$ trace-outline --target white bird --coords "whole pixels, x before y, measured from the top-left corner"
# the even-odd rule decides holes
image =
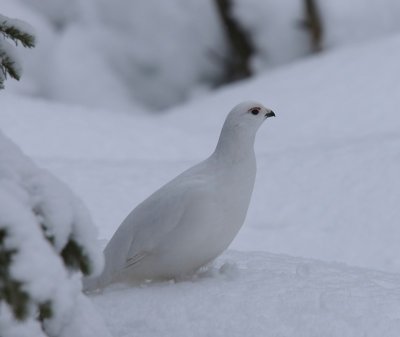
[[[146,280],[169,279],[187,276],[214,259],[226,249],[242,226],[245,219],[254,185],[256,172],[256,162],[254,150],[255,135],[264,120],[275,115],[273,111],[256,102],[243,102],[232,109],[225,121],[215,151],[205,160],[185,171],[155,192],[140,204],[127,216],[109,242],[104,251],[105,259],[105,267],[101,275],[96,278],[84,280],[84,288],[89,291],[115,282],[141,282]]]

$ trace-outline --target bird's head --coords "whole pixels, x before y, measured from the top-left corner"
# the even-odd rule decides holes
[[[271,109],[267,108],[258,102],[252,101],[245,101],[235,106],[228,115],[226,119],[226,123],[231,127],[236,128],[244,128],[257,130],[266,119],[270,117],[275,117],[275,113]]]
[[[232,109],[229,113],[222,128],[219,140],[215,152],[218,158],[228,158],[231,162],[233,157],[237,159],[245,157],[250,153],[249,148],[253,148],[255,137],[257,131],[264,121],[270,117],[274,117],[276,113],[257,102],[251,101],[247,101],[239,104]]]

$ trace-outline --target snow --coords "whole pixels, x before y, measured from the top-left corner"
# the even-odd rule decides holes
[[[81,0],[67,0],[69,1],[61,0],[20,0],[19,2],[25,5],[29,9],[34,9],[42,15],[57,29],[61,29],[70,22],[75,20],[79,16],[80,4]]]
[[[106,0],[98,0],[99,21],[108,28],[110,38],[105,43],[103,38],[99,41],[100,47],[113,68],[126,85],[133,88],[133,94],[137,101],[153,110],[165,108],[189,98],[198,91],[210,89],[221,78],[222,71],[219,66],[225,54],[223,35],[219,25],[212,1],[182,0],[173,0],[166,2],[154,0],[144,0],[132,2],[121,0],[110,2]],[[111,42],[114,48],[108,47]]]
[[[194,0],[188,1],[174,0],[167,3],[147,0],[131,2],[119,0],[111,2],[99,0],[93,1],[63,1],[0,0],[0,5],[7,14],[16,16],[32,24],[36,28],[39,41],[33,55],[25,57],[30,60],[25,66],[25,83],[18,87],[8,88],[15,92],[23,91],[28,94],[66,103],[78,104],[93,107],[103,107],[129,110],[133,106],[144,106],[148,109],[154,110],[168,107],[203,92],[209,91],[220,79],[222,72],[220,65],[226,52],[223,37],[212,1],[201,2]]]
[[[33,27],[31,25],[24,21],[19,19],[14,18],[10,18],[0,14],[0,22],[2,26],[7,27],[13,27],[23,33],[26,34],[33,36],[35,35],[35,31]]]
[[[154,284],[147,284],[137,288],[133,288],[122,285],[116,285],[92,296],[92,300],[101,313],[114,336],[172,336],[176,337],[185,336],[288,336],[305,337],[338,336],[355,337],[374,336],[397,337],[400,330],[400,293],[399,288],[400,276],[363,269],[352,268],[336,263],[323,263],[316,261],[266,253],[240,253],[231,251],[220,258],[211,269],[201,274],[195,279],[184,282],[174,283],[169,282]]]
[[[275,1],[271,0],[267,1],[263,0],[244,0],[235,2],[237,6],[233,7],[234,15],[243,26],[251,37],[256,50],[256,55],[253,57],[252,64],[253,69],[256,73],[292,62],[297,59],[304,57],[310,54],[310,46],[309,37],[306,30],[301,27],[301,22],[304,21],[303,1],[295,0]]]
[[[400,261],[399,230],[400,170],[399,144],[400,39],[395,20],[388,19],[389,29],[383,28],[387,21],[375,19],[376,10],[360,10],[356,22],[340,13],[340,6],[351,6],[343,1],[324,3],[325,12],[331,15],[326,22],[327,51],[312,57],[269,71],[248,81],[234,84],[210,94],[200,86],[201,96],[182,106],[171,108],[162,115],[147,114],[137,98],[107,87],[108,82],[120,88],[121,79],[103,63],[104,56],[94,57],[97,46],[87,45],[99,31],[105,32],[119,22],[129,24],[129,13],[113,12],[100,25],[97,11],[90,19],[75,18],[58,31],[41,19],[41,13],[26,10],[22,2],[1,0],[6,7],[26,11],[36,29],[45,34],[43,50],[37,49],[37,59],[28,67],[20,86],[1,93],[0,123],[2,130],[39,164],[67,183],[88,207],[103,243],[108,241],[125,216],[140,202],[161,185],[212,152],[225,115],[237,102],[249,99],[259,100],[277,112],[277,118],[260,130],[256,142],[258,173],[253,197],[246,222],[228,251],[203,274],[185,282],[146,284],[138,288],[118,285],[89,296],[114,336],[223,336],[398,336],[400,329],[399,286]],[[83,76],[90,76],[97,69],[94,78],[103,78],[75,89],[82,79],[74,75],[67,53],[71,50],[78,56],[93,57],[94,67]],[[102,324],[98,316],[80,313],[75,318],[82,317],[94,329]],[[12,195],[22,204],[26,190],[14,189],[3,193],[8,200]],[[103,48],[112,49],[109,56],[118,56],[117,41],[105,40]],[[179,69],[181,52],[167,70]],[[396,4],[388,0],[386,4],[392,3],[390,16],[396,17]],[[252,12],[246,13],[246,23],[253,24]],[[41,62],[52,70],[48,73],[42,71]],[[288,44],[288,52],[302,52]],[[79,38],[80,25],[88,25]],[[262,34],[263,28],[254,26],[254,30]],[[59,76],[57,87],[52,71]],[[58,47],[65,47],[66,53],[59,52]],[[377,10],[377,0],[370,3]],[[287,47],[275,52],[284,54]]]
[[[10,308],[6,304],[1,302],[0,305],[0,313],[1,311],[0,320],[0,327],[2,332],[2,336],[13,337],[33,337],[31,336],[40,337],[44,337],[46,336],[40,326],[37,321],[31,318],[23,322],[18,322],[18,325],[12,314]]]
[[[7,79],[7,75],[17,80],[21,77],[22,71],[22,65],[18,54],[15,50],[15,48],[19,43],[27,47],[32,47],[34,40],[32,39],[33,35],[33,28],[28,24],[20,20],[10,18],[1,14],[0,15],[0,25],[1,29],[0,40],[0,62],[1,66],[0,77],[0,89],[4,89],[4,81]],[[17,29],[21,35],[29,35],[31,41],[27,41],[23,39],[20,40],[9,34],[10,29]]]
[[[36,167],[12,142],[0,134],[0,156],[2,160],[0,164],[0,228],[6,231],[6,237],[2,247],[7,251],[15,251],[10,269],[11,278],[22,283],[23,290],[29,294],[31,301],[28,310],[28,321],[22,325],[16,326],[9,312],[8,304],[1,302],[2,314],[0,320],[0,327],[2,331],[6,331],[6,337],[40,330],[40,323],[32,320],[36,315],[36,308],[33,303],[38,304],[51,301],[53,310],[53,318],[44,321],[44,328],[47,333],[54,336],[70,336],[70,329],[76,330],[75,324],[82,325],[81,317],[76,317],[75,307],[81,302],[90,308],[91,304],[81,294],[81,282],[79,277],[67,271],[59,255],[55,253],[53,247],[44,236],[40,228],[44,226],[50,237],[54,237],[54,247],[59,253],[65,245],[68,239],[72,237],[83,246],[93,268],[94,272],[100,272],[103,262],[96,243],[93,238],[95,231],[86,210],[67,187],[62,184],[49,173]],[[105,327],[101,325],[93,331],[104,332],[98,336],[108,336]],[[92,310],[85,314],[96,319],[96,312]],[[74,336],[92,336],[82,333]]]
[[[305,19],[304,1],[296,0],[275,1],[271,0],[244,0],[235,2],[234,15],[250,35],[255,46],[256,54],[252,60],[253,70],[258,73],[273,68],[287,64],[310,55],[311,51],[310,47],[311,43],[309,34],[302,24]],[[321,17],[322,29],[322,48],[328,50],[373,40],[400,32],[400,26],[398,18],[400,14],[400,3],[396,0],[359,0],[355,1],[339,0],[337,1],[315,1]]]
[[[335,1],[319,1],[318,3],[324,23],[324,46],[328,48],[347,45],[373,40],[400,32],[400,26],[398,18],[400,13],[400,3],[396,0],[358,0],[350,2],[345,0],[339,0]]]
[[[171,0],[167,3],[155,0],[128,1],[80,0],[0,0],[0,7],[5,15],[17,17],[30,23],[35,29],[38,39],[35,50],[18,50],[24,61],[24,81],[18,85],[10,81],[6,87],[10,91],[70,104],[77,104],[89,107],[134,111],[141,110],[163,110],[176,104],[208,93],[223,80],[225,62],[229,59],[228,50],[221,25],[213,1]],[[310,54],[310,42],[306,30],[301,28],[304,12],[302,0],[269,1],[261,0],[236,0],[233,14],[251,35],[257,52],[252,61],[253,69],[258,73],[293,62]],[[364,42],[398,32],[400,28],[397,18],[400,12],[398,0],[359,0],[351,2],[339,0],[318,2],[323,20],[324,47],[328,50],[354,43]]]

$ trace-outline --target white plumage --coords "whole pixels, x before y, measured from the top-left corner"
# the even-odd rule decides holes
[[[276,116],[271,110],[256,102],[243,102],[232,109],[225,120],[216,149],[207,159],[185,171],[155,192],[135,208],[122,223],[104,250],[105,260],[105,267],[101,275],[93,279],[86,279],[83,284],[87,291],[115,282],[139,282],[149,279],[165,279],[182,277],[190,274],[215,258],[225,250],[234,238],[244,222],[253,189],[256,172],[256,164],[254,150],[254,141],[257,130],[267,117]]]

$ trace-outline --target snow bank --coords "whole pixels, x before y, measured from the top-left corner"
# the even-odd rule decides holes
[[[356,43],[357,44],[367,41],[375,40],[380,37],[389,36],[399,32],[400,30],[400,3],[396,0],[358,0],[349,2],[345,0],[338,0],[334,1],[318,1],[319,6],[324,24],[324,45],[327,49]]]
[[[108,28],[107,40],[101,39],[97,43],[112,67],[128,88],[132,88],[133,95],[140,102],[151,109],[159,109],[171,106],[189,98],[198,91],[203,91],[211,88],[219,79],[222,73],[219,58],[223,58],[225,53],[225,46],[224,39],[212,1],[182,0],[174,0],[166,2],[155,0],[144,0],[132,2],[121,0],[110,2],[106,0],[99,0],[97,8],[100,22]]]
[[[400,170],[400,161],[398,156],[400,119],[398,112],[400,83],[396,74],[400,71],[400,40],[398,36],[375,43],[328,54],[265,76],[240,87],[222,93],[217,99],[224,101],[254,97],[272,106],[278,117],[268,126],[268,130],[259,133],[257,142],[259,170],[247,226],[234,247],[249,250],[266,250],[294,255],[344,261],[350,264],[395,271],[400,271],[399,248],[398,244],[400,211],[397,206],[400,201],[400,183],[397,177]]]
[[[374,336],[397,337],[400,330],[400,304],[399,275],[395,275],[348,267],[344,265],[319,262],[263,253],[248,253],[228,252],[209,270],[196,279],[177,283],[155,283],[136,288],[129,288],[123,285],[116,285],[100,294],[91,296],[95,305],[102,313],[111,332],[115,337],[130,336],[150,337],[155,336],[193,337],[198,336],[255,336],[316,337],[326,336],[337,337],[355,337]]]
[[[282,1],[264,0],[241,0],[235,2],[234,14],[237,19],[244,27],[249,34],[256,48],[256,54],[253,60],[253,69],[258,72],[292,62],[311,54],[311,38],[306,30],[302,25],[305,19],[304,0],[286,0]],[[322,49],[332,49],[353,44],[358,44],[400,32],[400,3],[396,0],[365,0],[349,1],[345,0],[329,1],[315,0],[317,10],[321,17],[322,31]]]
[[[59,254],[72,238],[80,245],[90,262],[93,272],[100,272],[103,262],[94,239],[94,229],[86,210],[68,188],[47,172],[36,167],[17,147],[0,133],[0,230],[5,231],[6,237],[2,245],[4,251],[17,251],[13,255],[9,271],[11,278],[22,283],[22,288],[30,297],[30,304],[28,308],[28,321],[21,324],[14,321],[6,302],[1,302],[0,328],[3,336],[21,336],[41,330],[39,323],[35,321],[36,315],[36,305],[51,302],[53,310],[53,317],[44,321],[45,332],[51,336],[70,336],[71,328],[75,331],[85,324],[81,316],[76,316],[76,307],[88,301],[81,294],[81,283],[78,277],[67,270]],[[96,312],[87,310],[87,314],[96,319]],[[74,335],[75,336],[92,336],[88,332]],[[105,329],[101,336],[107,336]],[[101,325],[96,331],[102,330]],[[50,244],[49,240],[53,241],[54,245]],[[89,302],[86,306],[90,308]]]
[[[301,23],[304,19],[303,1],[299,0],[286,0],[282,1],[264,0],[243,0],[241,1],[234,1],[235,5],[233,8],[235,17],[246,30],[255,46],[256,53],[252,61],[253,70],[258,73],[293,61],[306,56],[310,54],[310,46],[309,37],[307,31],[301,27]]]
[[[203,2],[174,0],[167,3],[156,1],[142,1],[128,2],[119,0],[111,2],[99,0],[95,1],[63,1],[30,1],[0,0],[0,4],[7,15],[19,17],[37,27],[37,35],[39,39],[34,58],[27,62],[25,81],[30,80],[22,88],[12,88],[13,91],[24,91],[30,94],[65,102],[95,107],[134,109],[138,106],[145,106],[149,109],[155,110],[176,104],[197,94],[211,89],[222,73],[220,64],[225,52],[223,37],[212,1]]]
[[[23,322],[17,322],[13,316],[11,309],[4,302],[0,302],[0,313],[1,311],[0,320],[0,328],[3,336],[8,337],[46,337],[40,325],[34,318],[29,318]]]

